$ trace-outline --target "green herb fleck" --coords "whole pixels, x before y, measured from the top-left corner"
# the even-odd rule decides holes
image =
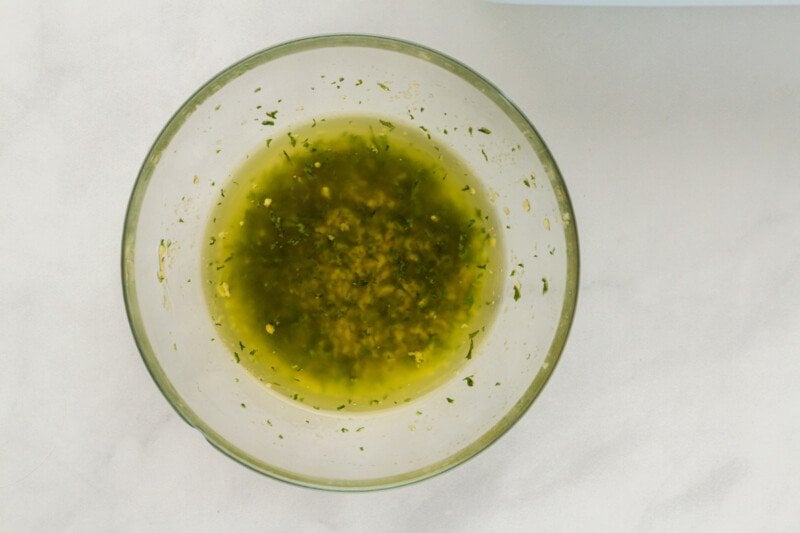
[[[297,141],[296,137],[293,136],[291,132],[287,133],[288,137],[289,137],[290,143],[292,147],[296,146],[297,142]]]
[[[382,90],[386,91],[390,91],[390,88],[386,85],[382,83],[378,82],[377,84]]]
[[[447,396],[446,400],[448,403],[452,403],[455,401],[452,398],[448,397]]]
[[[513,289],[514,290],[514,294],[513,297],[515,301],[519,300],[521,296],[519,288],[516,284]]]
[[[542,294],[548,293],[549,285],[547,278],[543,277],[541,278],[542,284]]]
[[[391,122],[380,119],[379,122],[384,126],[391,130],[393,130],[395,127]]]
[[[463,379],[469,387],[473,387],[474,385],[474,383],[473,376],[471,375],[464,378]]]
[[[246,404],[244,403],[242,403],[240,404],[242,408],[246,408]]]
[[[271,118],[272,119],[276,119],[277,114],[278,112],[277,110],[273,110],[273,111],[265,113],[267,117]]]
[[[523,182],[525,186],[530,188],[531,187],[530,182],[526,179],[524,179]]]
[[[345,408],[345,407],[344,403],[343,405],[341,405],[336,408],[337,410],[341,410]]]
[[[481,152],[486,162],[487,161],[488,163],[488,157],[484,149],[481,149]]]
[[[468,352],[466,356],[466,359],[471,360],[474,347],[474,341],[472,337],[470,337],[470,344]]]
[[[270,145],[272,141],[272,138],[268,138],[265,143],[267,148],[269,148]]]
[[[261,124],[266,126],[270,126],[274,125],[274,121],[272,120],[263,120],[261,123]]]
[[[261,91],[263,89],[260,87],[258,87],[254,89],[254,93],[257,93]]]
[[[480,128],[478,128],[477,132],[478,131],[485,134],[491,134],[491,132],[488,128],[482,127]]]

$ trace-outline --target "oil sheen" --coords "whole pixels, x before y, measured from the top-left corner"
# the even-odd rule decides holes
[[[209,219],[203,257],[204,284],[211,315],[234,359],[273,391],[315,409],[361,410],[387,408],[416,398],[450,378],[471,358],[493,315],[502,269],[494,213],[479,182],[457,158],[416,128],[371,117],[351,116],[316,121],[266,141],[229,179]]]

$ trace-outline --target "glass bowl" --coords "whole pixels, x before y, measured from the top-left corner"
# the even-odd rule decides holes
[[[123,289],[131,328],[147,368],[166,398],[189,424],[201,431],[210,443],[239,462],[272,477],[307,486],[345,490],[374,489],[400,485],[432,476],[468,459],[492,443],[518,420],[542,389],[562,352],[574,314],[578,280],[578,246],[574,219],[565,184],[546,146],[524,115],[492,84],[456,60],[416,44],[376,36],[336,35],[302,39],[261,51],[224,70],[192,95],[166,125],[146,157],[134,187],[125,220],[122,253]],[[457,371],[431,392],[391,407],[369,411],[315,409],[269,390],[233,359],[231,347],[220,340],[202,288],[202,255],[209,215],[234,171],[269,139],[300,123],[349,114],[373,116],[423,129],[437,145],[456,154],[481,183],[495,212],[502,244],[501,284],[494,318]]]

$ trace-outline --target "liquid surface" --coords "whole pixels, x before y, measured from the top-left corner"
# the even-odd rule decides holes
[[[212,315],[238,362],[273,390],[313,408],[358,410],[388,407],[415,398],[447,379],[469,358],[491,316],[499,279],[499,246],[491,211],[476,179],[452,156],[415,129],[365,116],[323,120],[270,140],[239,169],[225,187],[208,227],[205,267],[207,293]]]

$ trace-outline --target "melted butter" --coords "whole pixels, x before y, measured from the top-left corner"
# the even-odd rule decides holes
[[[212,316],[237,361],[272,390],[315,408],[361,410],[387,407],[418,397],[445,381],[465,363],[492,317],[502,269],[493,212],[477,179],[455,158],[414,128],[368,117],[343,117],[318,122],[285,134],[254,154],[233,175],[210,218],[204,262],[206,294]]]

